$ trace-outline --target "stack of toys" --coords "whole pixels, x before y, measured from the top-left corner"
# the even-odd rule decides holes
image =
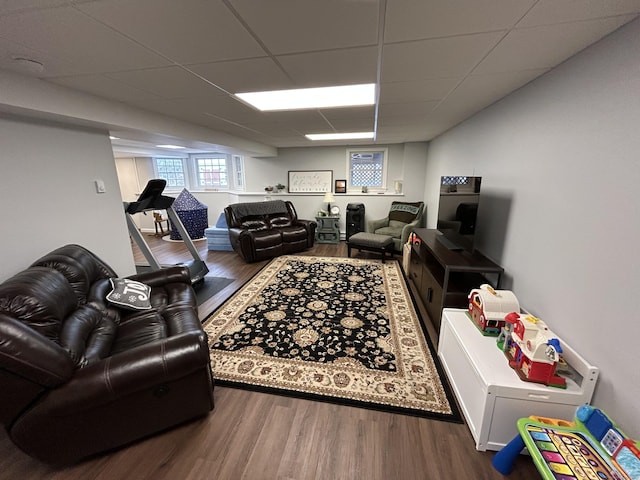
[[[482,334],[488,336],[497,336],[497,344],[503,351],[511,366],[522,380],[544,384],[566,389],[566,379],[556,374],[557,367],[564,364],[560,341],[541,319],[520,312],[520,305],[514,293],[508,290],[496,290],[490,285],[484,284],[472,290],[468,296],[468,315]]]

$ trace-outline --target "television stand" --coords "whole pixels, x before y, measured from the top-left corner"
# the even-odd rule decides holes
[[[456,251],[463,250],[463,247],[462,247],[444,235],[439,235],[436,240],[443,244],[442,245],[446,247],[447,249]]]
[[[412,245],[408,276],[417,291],[416,299],[423,304],[428,315],[437,332],[439,333],[442,309],[446,307],[453,308],[468,308],[468,293],[482,284],[489,284],[497,289],[504,269],[477,251],[469,252],[448,249],[441,241],[442,234],[436,229],[415,228],[414,232],[419,240]]]

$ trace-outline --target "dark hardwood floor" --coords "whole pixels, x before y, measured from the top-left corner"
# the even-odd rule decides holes
[[[0,479],[66,479],[70,480],[111,479],[195,480],[200,479],[356,480],[467,479],[505,479],[491,467],[492,452],[477,452],[467,425],[439,421],[222,387],[215,387],[215,409],[207,416],[113,452],[101,455],[69,468],[55,469],[30,458],[13,445],[4,430],[0,434]],[[208,252],[204,240],[195,243],[209,267],[211,275],[233,278],[234,282],[201,306],[200,314],[203,319],[267,263],[246,264],[233,252]],[[177,263],[191,258],[183,244],[163,241],[150,235],[145,237],[161,263]],[[520,455],[509,478],[527,480],[540,478],[530,458]],[[304,254],[327,256],[346,256],[346,246],[343,242],[337,245],[318,245]],[[145,260],[134,245],[136,261]]]

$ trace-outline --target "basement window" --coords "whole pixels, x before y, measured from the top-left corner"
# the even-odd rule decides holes
[[[228,170],[229,156],[224,154],[207,154],[203,155],[191,155],[194,162],[195,178],[195,185],[200,189],[222,189],[227,190],[229,186]]]
[[[166,189],[176,191],[187,187],[185,171],[184,158],[164,157],[154,157],[154,168],[156,178],[164,179],[167,182]]]
[[[348,149],[347,154],[348,184],[348,188],[353,191],[362,191],[363,187],[367,187],[368,190],[384,190],[386,186],[387,149],[378,149],[362,150]]]

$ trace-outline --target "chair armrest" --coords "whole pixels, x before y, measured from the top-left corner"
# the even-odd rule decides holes
[[[108,404],[119,398],[147,389],[156,389],[169,382],[187,375],[199,369],[206,368],[210,360],[206,334],[201,330],[188,332],[137,347],[99,361],[79,370],[68,383],[50,392],[46,404],[47,414],[60,415],[76,415],[84,411],[95,410],[97,406]]]
[[[317,224],[314,220],[297,219],[293,224],[295,225],[299,225],[304,227],[307,234],[307,247],[309,248],[313,247],[315,240],[315,235]]]
[[[159,286],[171,283],[183,283],[190,284],[191,282],[190,274],[188,268],[183,266],[173,266],[175,267],[162,268],[158,270],[149,271],[127,277],[129,279],[138,281],[150,286]]]
[[[409,236],[413,230],[415,228],[419,226],[420,220],[421,219],[417,219],[414,221],[409,223],[403,227],[400,240],[401,240],[401,245],[404,245],[408,240]]]
[[[255,261],[255,253],[253,236],[250,230],[242,228],[232,227],[234,228],[229,228],[229,238],[233,249],[237,253],[247,262],[251,262]]]
[[[389,218],[388,216],[386,217],[381,219],[369,220],[367,223],[367,230],[369,233],[373,233],[378,229],[388,226],[389,222]]]
[[[7,370],[30,381],[49,388],[53,388],[66,382],[71,378],[75,370],[74,364],[70,356],[62,347],[15,319],[0,313],[0,370]]]
[[[317,224],[315,221],[302,219],[298,219],[293,222],[294,225],[301,225],[305,227],[308,231],[315,231],[316,226],[317,228]]]

